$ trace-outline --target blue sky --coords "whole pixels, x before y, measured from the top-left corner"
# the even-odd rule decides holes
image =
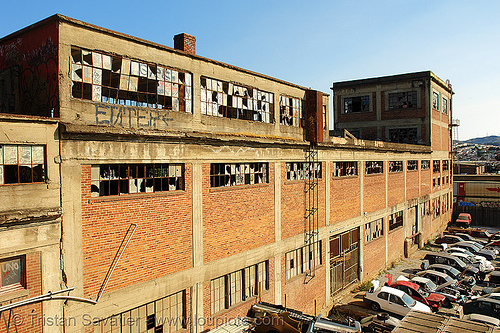
[[[497,88],[500,82],[500,1],[425,0],[305,1],[292,0],[284,1],[261,0],[247,1],[90,1],[4,1],[0,15],[0,36],[4,36],[56,13],[62,14],[79,20],[169,46],[173,46],[173,36],[184,31],[197,37],[197,54],[329,93],[332,82],[417,71],[431,70],[442,79],[451,81],[455,93],[453,101],[453,117],[460,119],[459,140],[480,136],[500,135],[500,120]]]

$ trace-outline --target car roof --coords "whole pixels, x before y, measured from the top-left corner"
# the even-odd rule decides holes
[[[442,264],[433,264],[427,267],[429,268],[427,269],[432,270],[433,267],[437,268],[442,268],[448,270],[449,270],[454,267],[452,267],[448,265]]]
[[[400,285],[407,286],[413,289],[418,289],[419,287],[418,285],[414,283],[409,281],[405,281],[399,280],[400,281],[395,281],[397,282],[392,285]]]
[[[415,276],[410,280],[419,282],[424,283],[426,283],[430,281],[431,281],[431,280],[422,276]]]
[[[450,277],[446,274],[438,271],[430,270],[426,270],[416,273],[422,275],[426,273],[427,273],[440,276],[445,278],[446,277]]]
[[[430,253],[426,254],[426,256],[424,258],[428,256],[436,256],[450,258],[451,256],[450,254],[442,252],[437,252],[435,253]],[[456,242],[455,244],[457,244]]]
[[[383,286],[380,291],[382,292],[386,292],[397,296],[402,297],[405,293],[404,291],[390,287],[386,286]]]
[[[500,300],[493,298],[483,297],[479,297],[481,298],[477,298],[472,300],[466,303],[468,303],[474,301],[486,301],[492,303],[499,304],[500,306]]]

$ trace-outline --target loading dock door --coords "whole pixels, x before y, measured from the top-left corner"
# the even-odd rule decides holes
[[[345,288],[354,282],[359,279],[359,228],[356,228],[338,235],[330,237],[330,290],[332,296],[339,291]]]

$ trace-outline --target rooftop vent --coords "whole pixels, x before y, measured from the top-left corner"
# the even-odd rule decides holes
[[[175,35],[174,38],[174,48],[181,51],[194,55],[196,54],[195,47],[196,49],[196,39],[194,36],[184,33],[180,33],[182,34]]]

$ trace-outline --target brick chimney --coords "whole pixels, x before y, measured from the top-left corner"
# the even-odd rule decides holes
[[[184,33],[180,33],[182,34],[175,35],[174,38],[174,48],[178,50],[183,51],[189,54],[195,55],[196,54],[195,50],[196,46],[196,39],[194,36]]]

